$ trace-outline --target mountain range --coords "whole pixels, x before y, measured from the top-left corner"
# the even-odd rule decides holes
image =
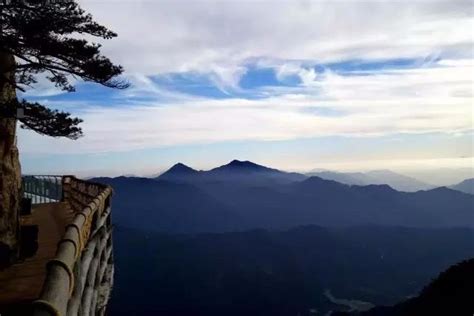
[[[410,192],[399,191],[386,184],[350,185],[316,176],[285,172],[246,161],[234,160],[227,164],[207,171],[196,170],[179,162],[156,178],[124,177],[93,179],[114,186],[113,213],[116,269],[116,281],[110,309],[112,315],[282,315],[297,315],[308,316],[333,312],[363,312],[374,306],[366,315],[403,315],[406,310],[425,311],[426,302],[439,297],[437,287],[419,292],[437,273],[453,264],[471,256],[474,250],[474,195],[454,190],[465,189],[465,184]],[[373,176],[389,178],[386,172],[374,172]],[[138,287],[143,291],[129,291]]]
[[[115,191],[114,201],[115,205],[114,219],[117,224],[127,227],[157,231],[185,233],[208,232],[221,232],[257,228],[282,229],[304,224],[339,226],[371,224],[395,226],[430,227],[474,226],[474,196],[444,187],[410,193],[398,191],[387,185],[348,185],[314,176],[309,177],[295,173],[289,173],[259,165],[251,162],[234,160],[228,164],[208,171],[198,171],[179,163],[158,177],[153,179],[132,177],[96,178],[96,181],[112,184]]]
[[[187,166],[181,163],[176,164],[155,179],[177,182],[196,183],[231,182],[237,182],[258,185],[263,185],[279,183],[286,183],[305,179],[306,175],[286,172],[270,168],[247,161],[234,160],[227,164],[207,171],[198,171]]]
[[[332,180],[343,184],[364,186],[373,184],[380,185],[386,184],[398,191],[407,192],[414,192],[422,190],[428,190],[436,188],[437,186],[423,182],[415,178],[388,170],[375,170],[364,172],[341,172],[319,169],[305,174],[292,172],[286,172],[271,168],[259,165],[249,161],[244,161],[234,160],[227,164],[207,171],[197,170],[190,167],[182,163],[178,163],[163,173],[152,178],[171,181],[173,182],[218,181],[228,180],[231,174],[234,181],[239,175],[242,181],[251,174],[259,174],[259,179],[253,178],[252,181],[262,181],[254,184],[264,184],[270,182],[291,182],[305,179],[309,177],[316,176],[326,180]],[[451,189],[473,194],[474,190],[474,179],[467,179],[458,184],[450,186]]]

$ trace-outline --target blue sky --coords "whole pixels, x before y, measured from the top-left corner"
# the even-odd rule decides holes
[[[124,76],[131,84],[130,89],[118,91],[77,80],[75,93],[58,92],[41,77],[36,87],[19,96],[68,111],[84,119],[83,128],[85,136],[77,141],[43,137],[21,129],[18,137],[24,173],[75,173],[83,175],[155,174],[180,161],[202,169],[225,163],[235,158],[251,160],[284,169],[301,170],[324,168],[343,170],[364,170],[378,168],[404,169],[430,167],[460,168],[472,165],[473,151],[473,5],[468,1],[275,1],[228,1],[126,1],[114,2],[114,10],[110,10],[110,3],[102,1],[81,1],[83,8],[92,13],[95,18],[118,33],[118,38],[103,43],[103,52],[126,69]]]
[[[259,67],[257,64],[245,64],[245,72],[238,78],[237,87],[222,87],[213,80],[213,74],[205,74],[194,72],[181,72],[152,75],[147,77],[151,84],[170,93],[174,93],[198,97],[217,99],[243,98],[248,99],[263,98],[269,96],[265,88],[302,88],[303,82],[298,73],[299,69],[279,77],[278,69],[273,67]],[[138,101],[159,101],[156,95],[135,95],[122,100],[123,95],[115,90],[92,83],[77,82],[74,94],[51,89],[47,95],[42,95],[41,91],[30,91],[31,95],[27,95],[27,99],[46,102],[72,102],[76,101],[82,104],[89,104],[106,106],[113,104],[117,105],[130,103],[134,105]],[[303,65],[301,69],[319,74],[329,72],[343,76],[368,76],[378,73],[388,73],[392,70],[413,69],[428,66],[423,59],[411,58],[393,59],[368,61],[360,60],[349,60],[337,63]],[[139,83],[135,83],[131,89],[138,88]],[[167,100],[163,96],[162,100]],[[435,67],[437,65],[429,65]]]

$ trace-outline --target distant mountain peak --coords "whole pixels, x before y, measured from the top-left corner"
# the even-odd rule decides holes
[[[168,171],[172,170],[179,171],[196,171],[196,170],[180,162],[177,163],[171,167]]]
[[[465,180],[455,185],[449,187],[455,190],[470,194],[474,194],[474,178],[468,178],[470,179],[465,179]]]
[[[166,178],[178,176],[183,176],[192,175],[198,173],[198,171],[184,164],[179,162],[174,165],[169,169],[158,177],[161,178]]]
[[[235,159],[229,163],[220,167],[213,169],[216,170],[232,170],[253,171],[277,171],[276,169],[272,169],[252,162],[250,161],[242,161]]]
[[[262,166],[257,164],[250,161],[242,161],[235,159],[228,164],[228,166],[245,167],[253,166],[264,167]]]

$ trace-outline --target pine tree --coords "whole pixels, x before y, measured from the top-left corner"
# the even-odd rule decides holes
[[[86,13],[76,2],[68,0],[59,1],[7,0],[0,0],[0,160],[0,263],[16,255],[17,247],[19,202],[21,198],[21,173],[16,144],[16,126],[18,120],[23,128],[27,128],[44,135],[76,139],[83,134],[80,127],[81,119],[73,117],[69,113],[51,109],[44,105],[16,99],[16,90],[23,91],[37,82],[38,75],[45,75],[48,80],[58,88],[70,92],[74,91],[74,87],[71,83],[71,78],[79,78],[85,81],[95,82],[107,87],[123,89],[127,87],[127,83],[116,78],[123,72],[122,67],[114,64],[99,52],[102,45],[86,41],[85,35],[106,39],[114,38],[116,34],[93,20],[91,15]]]

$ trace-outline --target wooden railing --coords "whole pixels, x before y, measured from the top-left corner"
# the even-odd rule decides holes
[[[46,278],[39,299],[33,302],[34,315],[104,315],[113,282],[113,273],[114,269],[112,247],[111,202],[112,189],[108,186],[88,181],[78,179],[73,176],[63,176],[62,181],[62,201],[68,203],[74,214],[73,220],[66,228],[64,236],[59,242],[55,258],[48,262]]]

